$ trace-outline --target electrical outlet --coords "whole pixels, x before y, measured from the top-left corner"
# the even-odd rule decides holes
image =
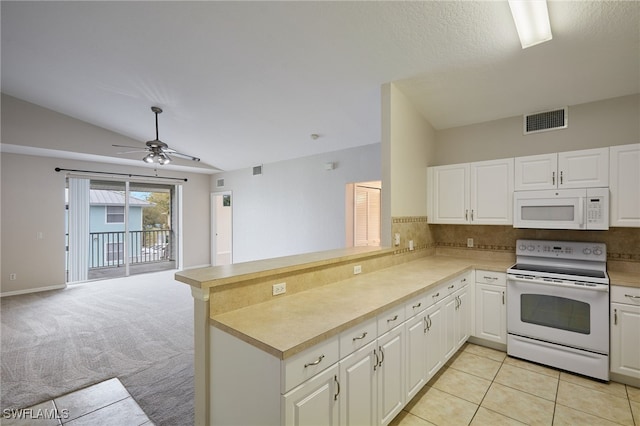
[[[355,265],[353,271],[354,275],[356,274],[360,274],[362,271],[362,269],[361,265]]]
[[[286,283],[284,282],[282,283],[274,284],[272,287],[272,295],[274,296],[278,295],[283,294],[286,292]]]
[[[467,241],[467,247],[471,248],[474,247],[474,242],[473,238],[468,238]]]
[[[9,274],[9,279],[12,280],[12,281],[17,279],[17,275],[16,273],[13,273]]]
[[[409,243],[409,250],[412,250],[410,251],[414,250],[414,244],[413,240],[410,240]]]

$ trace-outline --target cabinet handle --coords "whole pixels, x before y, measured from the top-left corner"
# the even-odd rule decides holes
[[[629,294],[625,294],[625,297],[633,299],[640,299],[640,296],[631,295]]]
[[[468,210],[469,209],[465,210],[465,220],[468,221]]]
[[[337,375],[334,375],[334,380],[337,386],[337,392],[334,396],[334,401],[337,401],[340,393],[340,383],[339,383]]]
[[[384,352],[382,347],[380,345],[379,350],[379,352],[381,356],[380,359],[378,366],[379,367],[381,367],[384,361]]]
[[[448,287],[449,290],[454,288],[456,286],[453,284],[449,286]]]
[[[432,295],[432,298],[436,298],[440,296],[439,292],[434,295]]]
[[[360,336],[357,336],[352,339],[352,341],[360,340],[365,338],[367,334],[367,332],[363,332]]]
[[[308,366],[313,366],[317,365],[322,361],[325,356],[324,355],[320,355],[316,361],[309,363],[305,364],[304,367],[305,368],[310,367]]]
[[[563,171],[560,171],[560,183],[562,186],[563,182]]]
[[[555,172],[556,171],[552,172],[552,185],[555,185],[556,182],[554,181],[556,180],[555,176]]]
[[[395,315],[394,317],[387,320],[388,324],[390,322],[396,321],[398,319],[398,315]]]
[[[374,349],[373,353],[375,357],[375,361],[373,369],[375,372],[377,368],[379,363],[379,358],[376,349]]]
[[[412,308],[415,309],[421,307],[421,303],[420,301],[417,305],[413,305]]]
[[[617,325],[617,309],[614,309],[614,325]]]
[[[484,276],[482,277],[486,280],[496,280],[499,278],[497,277]]]
[[[427,316],[423,318],[425,327],[424,328],[424,333],[427,333],[427,331],[430,331],[431,324],[431,320],[428,314]]]
[[[474,219],[474,209],[472,209],[471,212],[471,221],[475,220]]]
[[[503,290],[502,295],[502,303],[504,306],[505,302],[505,293]]]
[[[461,281],[461,283],[463,283],[467,281],[466,277],[465,279],[464,277]]]

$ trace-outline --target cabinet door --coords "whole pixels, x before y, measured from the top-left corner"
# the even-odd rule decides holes
[[[631,145],[615,146],[610,148],[610,226],[623,227],[640,227],[640,144],[629,144]]]
[[[455,346],[457,351],[468,339],[469,335],[469,326],[470,320],[469,316],[470,310],[470,306],[468,294],[469,294],[469,287],[467,286],[455,293],[454,298],[458,301],[457,313],[454,324],[456,340]]]
[[[372,425],[377,424],[377,383],[376,379],[377,359],[373,352],[377,347],[377,342],[373,341],[344,359],[340,363],[340,425],[347,426]]]
[[[464,224],[469,223],[469,164],[458,164],[453,165],[433,167],[429,174],[432,178],[433,182],[429,184],[433,194],[428,198],[432,200],[430,223]]]
[[[426,338],[426,363],[427,381],[435,375],[444,364],[445,355],[444,344],[444,318],[442,306],[442,301],[431,306],[425,311],[426,321],[427,321],[425,334]]]
[[[593,149],[558,153],[558,188],[609,187],[609,148],[599,148]]]
[[[491,224],[508,225],[513,224],[513,218],[514,160],[512,158],[500,160],[470,163],[470,210],[469,218],[472,224]]]
[[[338,400],[339,394],[339,366],[336,364],[323,372],[315,376],[289,392],[282,397],[284,408],[285,425],[289,426],[308,425],[339,425],[339,404]]]
[[[449,359],[456,351],[457,336],[456,327],[455,328],[457,314],[458,302],[453,293],[443,300],[444,322],[443,341],[445,354],[444,357],[445,361]]]
[[[476,294],[476,309],[475,336],[484,339],[503,344],[506,344],[506,287],[487,284],[476,283],[475,296]]]
[[[406,341],[407,345],[406,350],[406,401],[410,401],[426,383],[426,356],[425,352],[426,328],[427,323],[425,314],[422,313],[406,322]]]
[[[405,354],[405,326],[400,326],[378,338],[378,347],[379,361],[377,370],[378,380],[378,387],[377,391],[378,399],[378,424],[382,425],[386,425],[402,410],[405,401],[404,397],[405,393],[405,372],[404,368]]]
[[[557,187],[557,166],[558,158],[556,153],[548,154],[520,157],[516,157],[514,165],[515,173],[515,190],[530,190],[553,189]]]
[[[620,374],[637,378],[640,378],[640,306],[635,306],[617,303],[611,303],[611,371]]]

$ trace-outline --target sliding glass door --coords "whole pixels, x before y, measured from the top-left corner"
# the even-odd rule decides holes
[[[177,247],[175,235],[175,195],[176,187],[172,185],[111,180],[102,180],[79,178],[68,178],[67,228],[68,232],[67,274],[68,282],[80,282],[89,280],[122,277],[140,273],[150,272],[175,268]]]

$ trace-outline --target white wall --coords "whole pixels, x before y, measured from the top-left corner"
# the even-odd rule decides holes
[[[153,170],[148,168],[17,154],[2,153],[0,160],[1,184],[1,203],[0,218],[1,252],[0,290],[3,294],[65,285],[65,230],[64,223],[65,201],[64,195],[65,175],[54,171],[54,167],[112,172],[153,175]],[[23,101],[13,102],[15,98],[2,96],[2,144],[33,146],[43,145],[43,139],[55,140],[68,139],[67,146],[85,143],[89,140],[93,143],[131,143],[130,139],[106,130]],[[171,171],[160,171],[161,176],[185,177],[189,181],[183,184],[183,267],[210,265],[210,200],[210,175]],[[17,274],[17,280],[9,280],[9,273]],[[42,232],[44,238],[36,239],[37,232]],[[38,139],[32,144],[28,141]]]
[[[380,143],[355,148],[263,165],[263,175],[253,176],[251,168],[216,174],[211,179],[212,191],[231,191],[233,215],[233,263],[345,247],[345,187],[349,183],[380,179],[380,168],[381,162]],[[336,163],[335,170],[325,170],[324,165],[327,161]],[[226,185],[222,188],[216,188],[216,181],[223,177]]]
[[[568,128],[523,136],[523,119],[521,115],[500,120],[438,131],[436,133],[436,160],[432,165],[442,165],[511,157],[620,145],[640,142],[640,95],[632,95],[568,107]]]
[[[383,179],[383,203],[391,203],[383,208],[383,212],[387,210],[390,217],[413,216],[427,216],[426,168],[433,163],[435,155],[435,131],[428,121],[423,118],[409,100],[392,82],[382,87],[382,111]],[[390,227],[386,236],[383,228],[383,245],[390,245]],[[384,221],[390,221],[390,218],[383,218]]]

